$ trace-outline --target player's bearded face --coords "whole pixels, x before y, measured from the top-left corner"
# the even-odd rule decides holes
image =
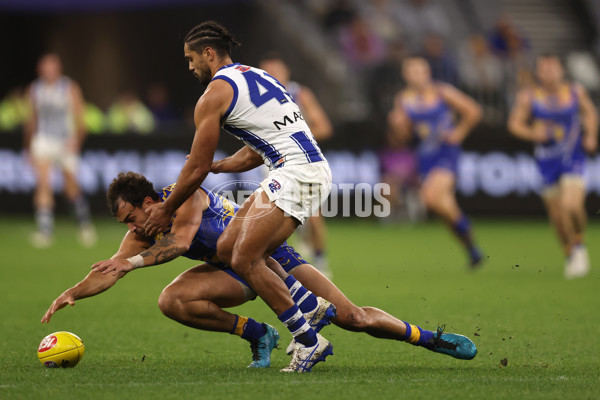
[[[184,49],[184,55],[188,63],[188,67],[190,71],[203,84],[209,84],[212,78],[210,67],[204,58],[202,54],[190,49],[186,43]]]

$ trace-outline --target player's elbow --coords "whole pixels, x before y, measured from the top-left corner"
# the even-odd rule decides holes
[[[478,104],[474,104],[472,108],[470,113],[473,124],[477,124],[478,123],[482,120],[483,116],[483,111],[482,107]]]

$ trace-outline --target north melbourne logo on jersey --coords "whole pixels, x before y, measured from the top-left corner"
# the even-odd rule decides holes
[[[272,193],[274,193],[280,189],[281,189],[281,185],[277,180],[273,179],[272,180],[272,181],[268,186]]]

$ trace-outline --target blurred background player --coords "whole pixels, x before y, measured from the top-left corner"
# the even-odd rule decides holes
[[[439,83],[432,80],[430,67],[424,58],[410,57],[403,62],[403,76],[408,86],[397,95],[394,107],[389,116],[390,130],[405,140],[413,134],[418,138],[418,166],[421,179],[421,196],[426,206],[440,216],[467,250],[470,267],[476,267],[482,262],[482,254],[473,240],[470,223],[457,204],[455,193],[457,166],[461,144],[465,138],[482,117],[479,105],[472,99],[449,84]],[[454,111],[460,116],[458,123],[454,123]]]
[[[282,84],[298,105],[306,122],[309,126],[317,143],[330,138],[333,133],[333,126],[311,89],[289,79],[291,74],[289,68],[280,55],[276,53],[265,54],[258,67],[267,72]],[[300,248],[311,249],[303,252],[312,255],[312,261],[314,266],[331,279],[332,275],[326,256],[326,227],[324,219],[319,210],[317,214],[310,218],[305,225],[300,227],[297,231],[297,236],[300,240]]]
[[[73,204],[80,229],[79,240],[85,246],[92,246],[96,240],[95,230],[91,222],[88,204],[79,187],[77,180],[77,171],[80,151],[85,135],[83,117],[84,103],[81,90],[78,84],[62,74],[62,64],[58,55],[51,53],[41,57],[38,63],[38,79],[31,84],[28,90],[28,98],[31,110],[29,120],[25,123],[24,149],[29,153],[36,177],[36,187],[34,197],[35,215],[37,230],[32,236],[32,244],[37,247],[47,247],[52,244],[54,225],[54,199],[51,178],[53,168],[56,163],[61,167],[64,178],[64,190],[67,198]]]
[[[556,230],[566,257],[564,274],[567,279],[585,276],[591,267],[584,241],[584,232],[587,218],[584,205],[586,192],[583,176],[585,161],[585,151],[592,153],[597,150],[598,115],[594,105],[582,85],[570,83],[564,80],[564,73],[560,59],[555,55],[541,55],[536,62],[536,72],[538,84],[532,88],[522,90],[517,96],[516,102],[508,121],[509,130],[516,137],[533,142],[535,146],[534,154],[543,182],[542,198],[545,204],[550,221]]]

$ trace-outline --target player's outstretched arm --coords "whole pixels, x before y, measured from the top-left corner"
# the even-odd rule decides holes
[[[57,297],[42,318],[41,322],[45,323],[49,322],[53,314],[67,305],[74,306],[76,300],[97,295],[110,288],[121,278],[127,273],[123,272],[115,275],[104,275],[100,272],[92,271],[80,282]],[[130,257],[149,247],[149,242],[141,239],[131,232],[128,232],[123,239],[118,252],[111,259],[116,259]]]
[[[255,151],[246,145],[241,149],[231,156],[225,158],[212,163],[211,172],[216,174],[219,173],[232,173],[249,171],[259,166],[264,164],[262,157]]]
[[[466,137],[480,121],[482,117],[482,111],[481,107],[477,102],[467,95],[449,84],[442,84],[440,87],[441,94],[445,101],[449,104],[451,108],[458,112],[460,116],[460,121],[446,139],[448,143],[455,144],[459,144],[463,142]]]
[[[587,92],[580,84],[575,86],[580,106],[581,117],[583,129],[583,140],[582,144],[587,152],[592,153],[597,150],[598,142],[598,112]]]
[[[207,89],[196,105],[194,116],[196,131],[189,157],[181,171],[174,190],[165,202],[153,205],[147,210],[148,218],[145,227],[146,233],[150,236],[154,236],[159,232],[166,230],[174,213],[196,190],[202,183],[211,169],[214,153],[218,143],[221,126],[221,119],[230,105],[233,98],[233,90],[229,83],[222,80],[215,80],[209,84]]]
[[[208,195],[200,188],[196,193],[187,200],[177,211],[177,218],[174,219],[170,233],[166,235],[149,248],[134,256],[124,259],[113,259],[100,262],[93,265],[92,267],[95,271],[100,272],[105,275],[110,274],[114,276],[124,272],[128,272],[134,269],[152,266],[162,264],[170,261],[182,255],[188,251],[202,221],[202,214],[208,206]]]

